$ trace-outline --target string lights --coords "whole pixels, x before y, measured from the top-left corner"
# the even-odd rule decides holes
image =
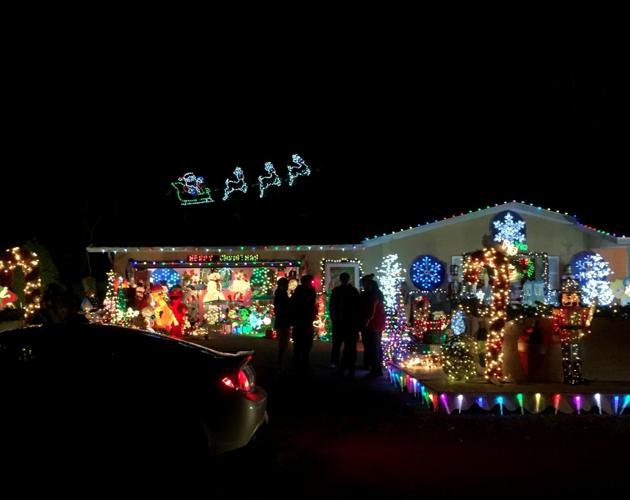
[[[580,285],[582,298],[587,305],[596,304],[606,306],[611,304],[614,300],[614,296],[608,280],[609,276],[613,274],[607,261],[598,253],[591,251],[585,251],[577,254],[571,259],[571,267],[575,277],[578,281]]]
[[[292,154],[292,160],[295,166],[289,165],[287,166],[289,178],[288,182],[289,186],[293,186],[294,182],[297,177],[304,176],[311,176],[311,169],[298,154]]]
[[[194,173],[190,172],[185,174],[176,181],[170,184],[175,188],[179,200],[182,205],[190,205],[208,203],[214,202],[213,201],[210,190],[205,184],[204,178],[200,176],[198,178]]]
[[[476,210],[472,209],[465,212],[461,212],[450,216],[446,216],[439,220],[434,220],[419,224],[414,227],[418,228],[438,224],[441,222],[492,209],[503,205],[516,204],[535,209],[538,212],[547,212],[559,215],[569,219],[582,229],[598,233],[605,236],[616,238],[618,237],[625,238],[625,235],[619,235],[596,228],[595,227],[583,224],[578,220],[576,215],[571,215],[567,212],[563,212],[549,208],[545,208],[523,201],[519,201],[513,200],[512,202],[506,201],[502,203],[498,203],[477,208]],[[365,242],[390,235],[393,236],[415,228],[411,226],[390,233],[386,233],[372,237],[366,237]]]
[[[39,259],[36,253],[19,247],[14,247],[5,251],[0,254],[0,283],[10,289],[13,282],[13,275],[16,268],[20,269],[24,275],[25,283],[23,292],[24,300],[20,305],[23,312],[24,320],[28,320],[40,307],[40,295],[42,283],[39,273]],[[19,298],[20,293],[16,293]]]
[[[214,202],[211,189],[206,186],[204,177],[188,172],[170,184],[175,189],[180,205],[193,205]],[[264,169],[266,173],[258,177],[258,183],[251,185],[259,187],[259,197],[263,198],[267,190],[273,186],[279,187],[284,182],[271,162],[265,162]],[[233,173],[234,178],[226,178],[222,201],[228,201],[236,190],[244,194],[248,192],[249,186],[245,180],[245,174],[242,168],[237,166]],[[297,178],[311,175],[311,169],[299,155],[293,153],[292,157],[293,165],[287,165],[287,182],[290,187],[294,185]]]
[[[281,187],[282,181],[271,162],[265,162],[265,170],[267,173],[267,175],[262,175],[258,177],[258,181],[260,194],[260,198],[263,198],[265,191],[269,188],[273,186]]]
[[[489,307],[489,330],[487,342],[487,349],[485,359],[485,376],[487,380],[502,379],[503,375],[503,341],[505,326],[507,319],[507,309],[509,302],[510,291],[509,287],[511,270],[512,266],[508,257],[493,247],[487,247],[482,250],[467,255],[464,264],[464,275],[467,283],[478,283],[483,269],[488,273],[489,284],[492,288],[492,301]]]
[[[223,201],[227,201],[230,197],[233,192],[239,191],[245,194],[248,190],[248,186],[245,182],[245,176],[243,171],[241,167],[236,167],[233,174],[236,180],[230,179],[229,178],[225,180],[225,188],[224,190]]]

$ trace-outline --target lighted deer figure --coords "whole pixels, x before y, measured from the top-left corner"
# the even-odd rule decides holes
[[[267,173],[267,175],[262,175],[258,177],[259,186],[260,192],[260,199],[264,196],[265,191],[270,187],[275,186],[281,186],[282,182],[273,165],[271,162],[265,162],[265,170]]]
[[[236,178],[236,180],[226,179],[225,184],[225,188],[224,192],[223,201],[227,201],[232,193],[235,191],[240,191],[243,193],[247,193],[248,189],[248,186],[245,182],[245,178],[244,173],[241,167],[236,167],[234,171],[234,175]]]
[[[293,186],[295,179],[300,176],[310,176],[311,172],[310,168],[298,154],[292,154],[292,160],[295,166],[287,165],[289,177],[289,186]]]
[[[492,287],[493,297],[491,307],[485,366],[485,378],[489,381],[493,379],[503,379],[503,340],[510,294],[510,277],[511,263],[509,257],[496,248],[492,247],[486,247],[467,256],[464,266],[464,275],[467,283],[477,283],[483,270],[486,269],[489,277],[489,283]]]

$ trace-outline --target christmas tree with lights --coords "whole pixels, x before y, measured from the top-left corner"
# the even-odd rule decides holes
[[[107,273],[107,282],[106,295],[103,304],[103,308],[100,315],[101,321],[106,324],[114,324],[116,320],[118,301],[118,294],[116,277],[115,272],[111,271]]]
[[[382,264],[377,270],[377,278],[385,299],[386,327],[383,337],[383,355],[384,363],[401,363],[409,357],[411,346],[411,339],[408,334],[408,328],[401,286],[404,281],[403,276],[404,272],[397,255],[392,254],[385,257]]]

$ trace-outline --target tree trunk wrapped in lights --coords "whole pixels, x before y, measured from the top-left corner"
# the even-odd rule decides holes
[[[481,273],[485,268],[489,277],[489,283],[492,288],[492,303],[490,308],[489,327],[486,356],[485,375],[486,380],[503,379],[503,343],[504,333],[507,317],[507,309],[510,294],[509,285],[511,266],[510,258],[494,247],[486,247],[467,256],[464,266],[464,277],[469,284],[478,283]]]

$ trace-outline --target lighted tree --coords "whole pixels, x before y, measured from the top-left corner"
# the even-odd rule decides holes
[[[442,368],[450,380],[459,381],[466,381],[476,375],[476,365],[470,352],[469,343],[460,335],[452,335],[446,342],[443,348],[443,357]]]
[[[118,303],[118,298],[116,277],[115,272],[111,271],[107,273],[107,282],[106,295],[103,304],[103,308],[100,317],[102,322],[108,324],[112,324],[115,322]]]
[[[250,282],[253,289],[256,290],[256,296],[262,296],[268,294],[272,287],[271,280],[269,276],[271,274],[269,268],[257,268],[253,270]]]
[[[399,306],[399,299],[401,295],[400,286],[404,280],[404,271],[401,265],[398,261],[398,255],[394,254],[390,254],[384,258],[381,266],[377,268],[377,278],[385,298],[385,307],[388,314],[393,314]]]
[[[600,254],[588,251],[589,252],[582,252],[573,257],[571,264],[575,277],[580,284],[582,300],[588,305],[597,304],[606,306],[612,303],[614,296],[608,280],[612,272],[608,263]]]
[[[381,266],[377,268],[377,278],[385,299],[386,321],[386,329],[383,336],[383,351],[385,363],[393,362],[399,363],[405,360],[410,354],[410,338],[407,332],[407,324],[405,312],[404,301],[401,290],[401,285],[404,281],[404,271],[395,253],[385,257]]]

